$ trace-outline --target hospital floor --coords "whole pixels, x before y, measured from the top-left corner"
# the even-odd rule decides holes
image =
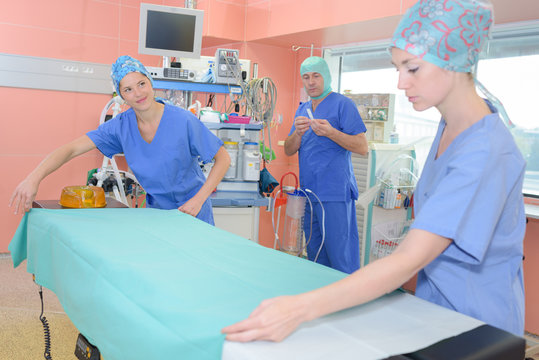
[[[14,269],[9,254],[0,254],[0,360],[17,360],[44,359],[44,336],[42,324],[39,318],[41,311],[41,304],[37,285],[33,282],[32,277],[26,270],[26,262],[22,263],[18,268]],[[44,306],[45,310],[44,315],[48,319],[51,336],[51,355],[54,360],[75,360],[74,350],[77,338],[79,333],[63,310],[55,294],[43,287]],[[539,336],[530,334],[526,336],[528,343],[527,357],[534,360],[539,360]]]
[[[41,311],[41,304],[37,285],[33,282],[32,277],[26,270],[26,261],[14,270],[10,255],[0,253],[0,360],[31,360],[44,359],[44,334],[42,324],[39,318]],[[54,360],[76,360],[74,353],[78,332],[64,311],[55,294],[43,287],[44,306],[45,310],[44,315],[48,321],[51,335],[51,355]]]

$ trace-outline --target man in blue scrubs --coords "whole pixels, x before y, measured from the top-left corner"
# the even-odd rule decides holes
[[[306,208],[304,229],[306,239],[310,239],[307,249],[308,258],[317,262],[347,273],[351,273],[359,268],[359,239],[356,219],[355,202],[359,196],[351,162],[351,152],[365,155],[368,151],[368,145],[365,134],[366,128],[352,100],[331,90],[331,77],[327,63],[321,57],[309,57],[302,63],[300,71],[304,87],[311,100],[300,105],[295,114],[295,120],[285,144],[285,152],[289,157],[298,151],[301,187],[313,191],[322,202],[325,213],[325,221],[323,222],[322,210],[316,198],[312,197],[314,214],[311,235],[310,208]],[[322,237],[325,232],[325,238],[322,246]]]

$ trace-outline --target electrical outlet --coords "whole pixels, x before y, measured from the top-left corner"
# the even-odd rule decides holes
[[[63,65],[62,67],[62,71],[69,72],[79,72],[79,68],[77,66],[71,65]]]

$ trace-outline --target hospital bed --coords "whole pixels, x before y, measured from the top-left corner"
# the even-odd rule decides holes
[[[278,295],[299,293],[326,285],[344,277],[341,272],[261,246],[240,237],[214,227],[176,210],[114,208],[94,209],[55,209],[39,208],[32,210],[24,216],[9,246],[14,264],[18,266],[26,259],[27,272],[35,275],[35,281],[55,293],[72,322],[87,339],[99,349],[104,360],[143,359],[221,359],[225,360],[260,359],[384,359],[523,359],[525,344],[523,339],[494,328],[474,319],[427,302],[405,293],[397,291],[372,302],[306,323],[282,343],[261,342],[243,343],[226,342],[219,329],[245,318],[264,299]]]

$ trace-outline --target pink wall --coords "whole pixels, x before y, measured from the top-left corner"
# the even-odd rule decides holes
[[[537,286],[537,277],[539,273],[539,219],[529,219],[524,242],[524,253],[525,257],[524,264],[524,271],[526,298],[525,299],[526,303],[525,326],[526,330],[534,334],[539,334],[539,286]]]
[[[284,0],[262,1],[249,1],[248,17],[246,25],[246,40],[262,39],[320,29],[328,28],[338,25],[353,23],[401,14],[401,0],[389,0],[376,2],[363,0],[343,0],[330,3],[326,0],[304,0],[288,1]]]
[[[121,54],[137,54],[139,0],[89,1],[75,0],[53,0],[45,2],[29,0],[3,1],[0,16],[0,48],[3,53],[110,64]],[[20,219],[6,205],[16,185],[53,149],[97,127],[101,110],[111,96],[105,95],[0,87],[4,115],[0,124],[0,164],[4,178],[0,187],[0,219],[0,252],[5,252]],[[100,166],[102,157],[98,152],[94,151],[67,164],[42,182],[37,197],[43,199],[58,198],[63,186],[85,183],[87,170]],[[160,4],[183,6],[184,0],[154,2]],[[155,62],[156,57],[143,57],[142,61]]]
[[[228,0],[224,1],[214,0],[197,0],[197,9],[205,10],[204,29],[205,42],[202,46],[213,46],[215,42],[220,42],[220,39],[225,39],[229,41],[244,41],[245,35],[246,7],[247,9],[246,0]]]

